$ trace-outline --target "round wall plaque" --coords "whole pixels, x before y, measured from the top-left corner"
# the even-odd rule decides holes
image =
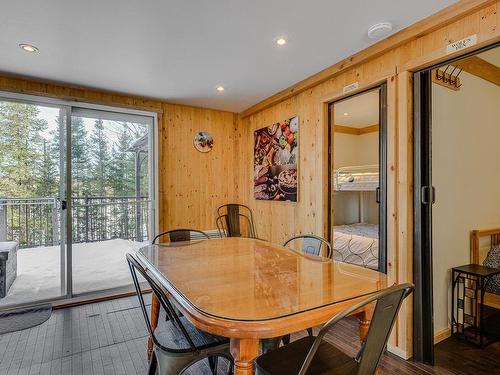
[[[197,133],[193,140],[194,146],[199,152],[206,153],[212,150],[213,146],[213,139],[211,135],[207,132],[203,131],[198,133]]]

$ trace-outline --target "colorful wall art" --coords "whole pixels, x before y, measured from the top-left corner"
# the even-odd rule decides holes
[[[254,197],[258,200],[265,200],[288,201],[297,202],[298,196],[298,149],[299,119],[297,116],[287,120],[259,129],[254,132]]]

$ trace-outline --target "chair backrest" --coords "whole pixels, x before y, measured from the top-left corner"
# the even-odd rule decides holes
[[[217,210],[216,224],[221,235],[229,237],[247,237],[256,238],[256,234],[252,211],[248,206],[237,204],[227,204],[219,207]]]
[[[209,236],[204,232],[199,230],[193,229],[176,229],[172,230],[166,231],[155,236],[152,242],[154,244],[162,237],[168,237],[170,243],[171,242],[190,241],[193,234],[201,238],[205,239],[209,239]]]
[[[317,256],[321,255],[322,246],[324,245],[326,249],[326,257],[330,258],[332,255],[332,248],[330,243],[321,237],[310,234],[305,235],[301,235],[295,236],[289,239],[285,242],[283,246],[287,247],[290,243],[302,240],[301,246],[300,250],[304,253]]]
[[[176,311],[163,290],[160,286],[147,272],[132,254],[127,253],[126,257],[132,277],[143,315],[150,335],[155,345],[166,351],[176,352],[176,351],[161,345],[155,334],[148,314],[143,296],[143,292],[138,279],[137,272],[145,279],[158,299],[167,316],[184,337],[189,344],[190,348],[190,351],[196,351],[197,349],[192,339],[179,318]]]
[[[357,375],[372,375],[375,371],[385,348],[390,334],[403,300],[414,290],[414,284],[406,283],[388,288],[374,294],[357,304],[343,311],[335,316],[323,326],[315,340],[300,370],[299,375],[305,375],[308,368],[323,338],[330,328],[343,318],[350,315],[355,311],[375,301],[376,305],[372,318],[366,340],[356,358],[358,365]]]

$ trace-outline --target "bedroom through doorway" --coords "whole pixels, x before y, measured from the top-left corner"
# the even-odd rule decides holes
[[[488,276],[483,280],[477,277],[478,273],[484,274],[500,268],[500,197],[498,193],[498,183],[500,155],[500,47],[496,44],[415,73],[414,170],[414,281],[416,286],[414,294],[414,359],[438,365],[442,359],[434,356],[434,351],[456,342],[470,353],[456,369],[469,361],[476,366],[478,357],[491,358],[491,351],[500,354],[498,339],[500,335],[500,278]],[[490,370],[486,361],[478,371]],[[481,349],[487,346],[489,351]]]
[[[386,85],[377,87],[329,104],[330,158],[330,212],[331,240],[336,260],[386,272],[386,172],[385,105]]]

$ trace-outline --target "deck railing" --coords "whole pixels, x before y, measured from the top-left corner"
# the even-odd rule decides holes
[[[149,239],[150,207],[151,201],[146,197],[137,198],[128,196],[112,197],[76,197],[72,199],[72,243],[77,243],[101,241],[117,238],[127,239],[141,242]],[[51,197],[47,198],[0,198],[0,241],[18,241],[20,248],[26,248],[42,246],[51,246],[60,244],[61,232],[61,204],[58,198]]]

